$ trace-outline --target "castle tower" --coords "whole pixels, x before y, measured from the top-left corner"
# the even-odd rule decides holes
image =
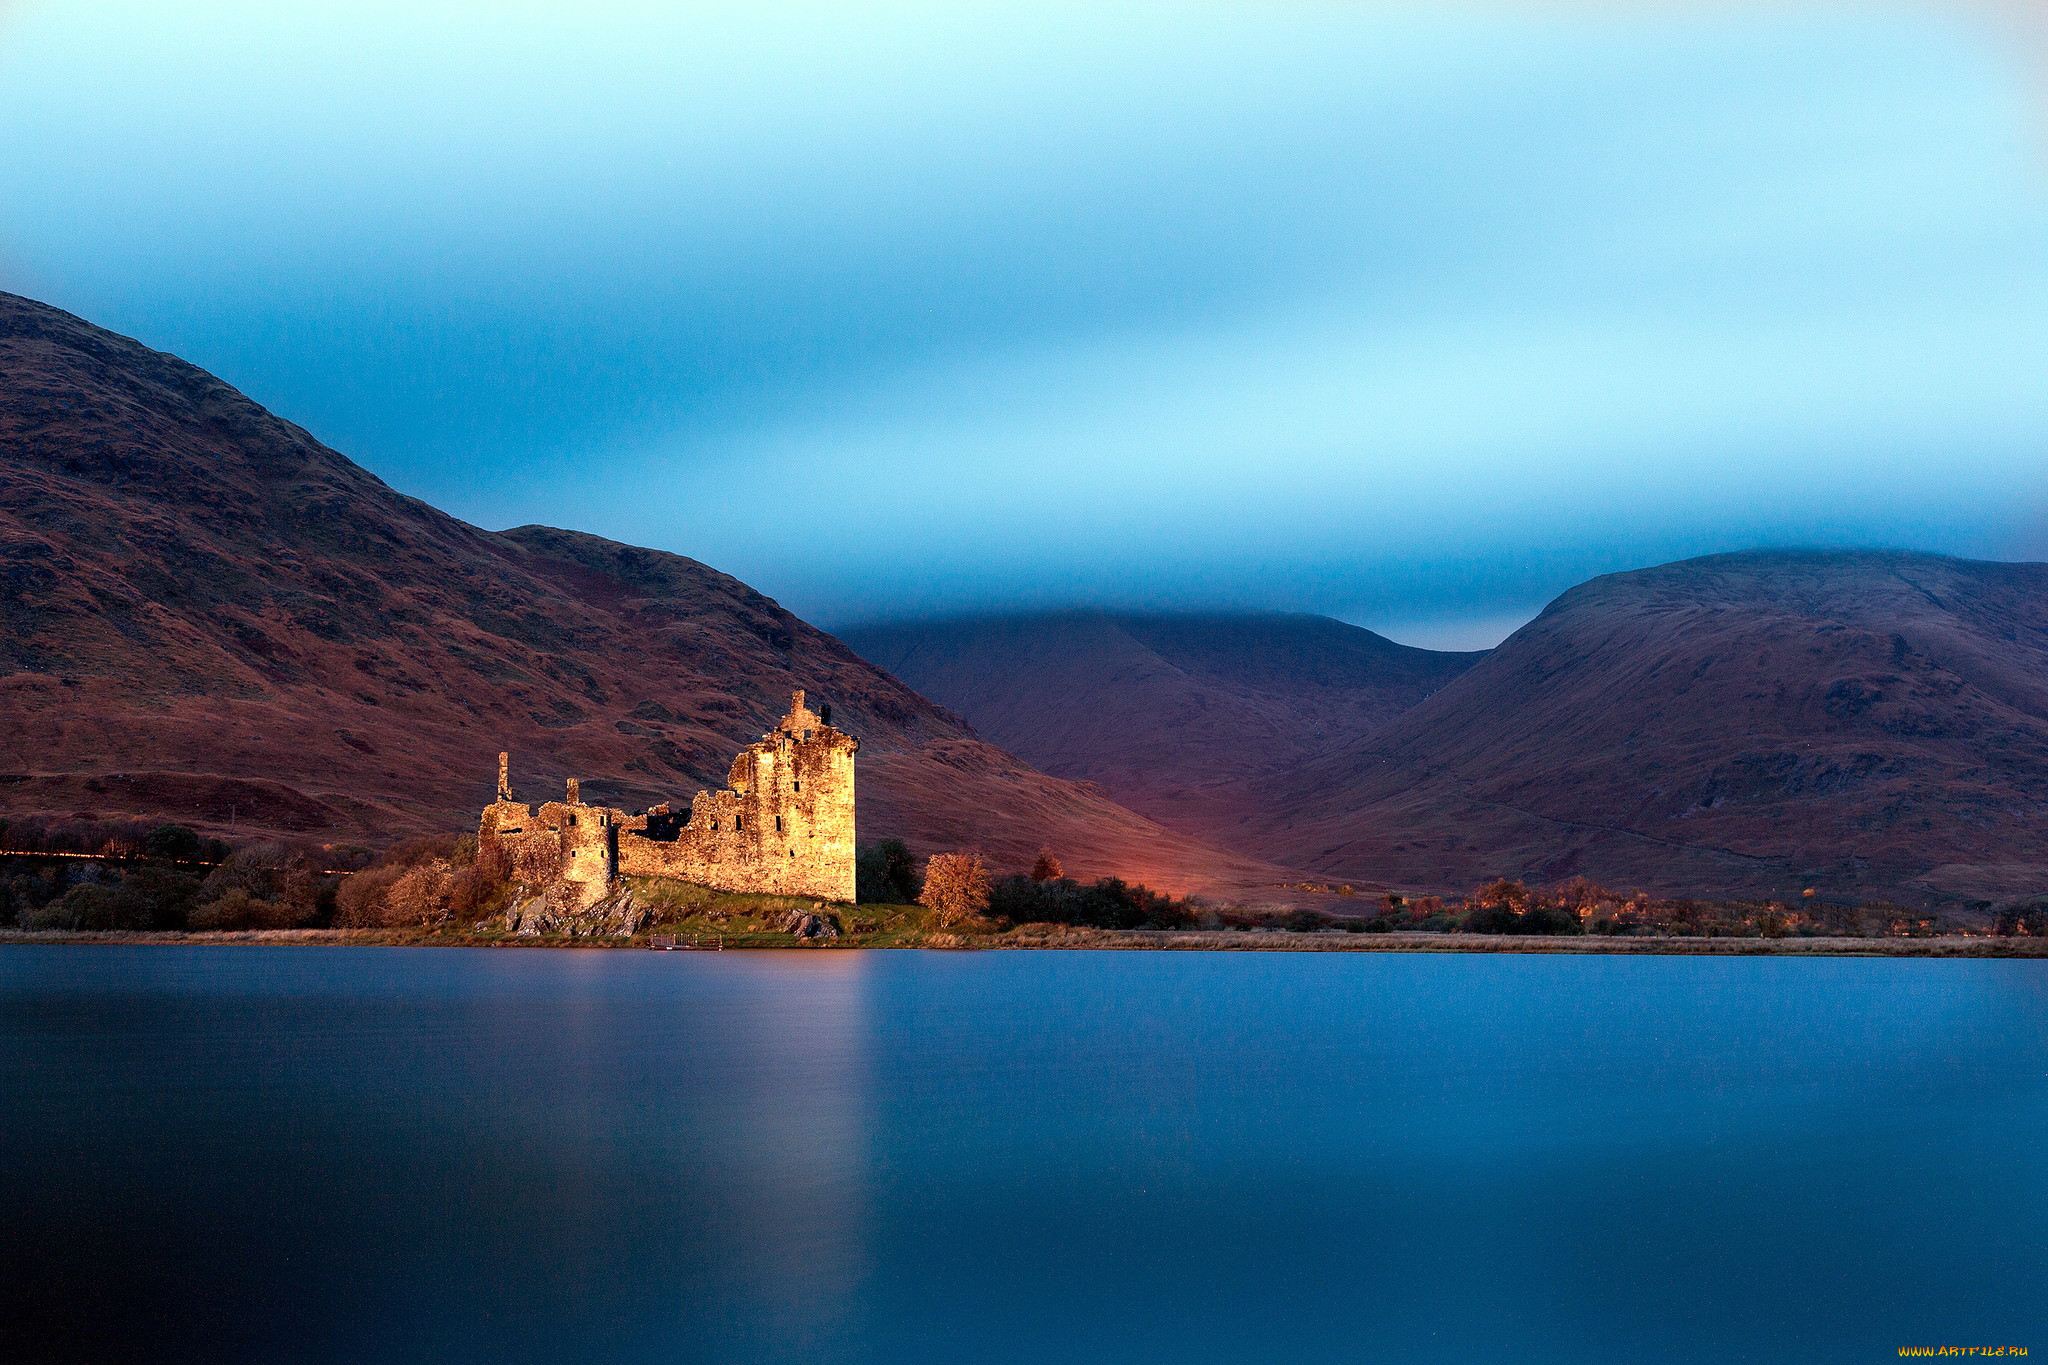
[[[620,875],[668,877],[725,890],[852,901],[855,894],[855,737],[830,725],[830,707],[810,708],[805,691],[792,692],[789,709],[770,732],[741,751],[731,765],[725,790],[698,792],[685,815],[664,802],[638,815],[582,802],[578,779],[567,779],[566,799],[530,809],[511,801],[508,755],[500,754],[499,801],[485,810],[479,829],[480,843],[507,851],[523,884],[563,883],[586,905],[597,903]]]

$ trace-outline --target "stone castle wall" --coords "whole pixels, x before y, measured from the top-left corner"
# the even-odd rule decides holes
[[[594,902],[619,874],[671,877],[729,891],[811,896],[840,901],[854,900],[855,814],[854,758],[859,741],[831,726],[795,692],[789,713],[760,741],[745,748],[732,763],[726,789],[696,794],[687,816],[663,804],[638,815],[582,804],[572,780],[568,801],[546,803],[536,812],[512,800],[502,761],[499,800],[485,810],[479,832],[480,844],[504,848],[521,880],[536,884],[551,877],[588,889]]]
[[[602,898],[618,874],[616,849],[619,812],[583,804],[578,799],[544,803],[537,809],[502,798],[484,810],[479,830],[479,849],[495,846],[507,853],[515,879],[532,887],[560,882],[571,891],[573,899],[587,906]]]

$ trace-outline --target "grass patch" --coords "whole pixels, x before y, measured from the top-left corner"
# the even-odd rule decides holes
[[[689,937],[720,937],[728,947],[890,947],[926,945],[935,937],[929,927],[930,910],[916,905],[828,902],[812,897],[724,892],[690,883],[655,877],[628,877],[636,901],[652,910],[653,921],[648,933]],[[837,939],[797,941],[783,926],[792,913],[816,914],[830,921],[840,933]]]

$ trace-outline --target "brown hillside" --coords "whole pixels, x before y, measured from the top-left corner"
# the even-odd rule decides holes
[[[866,658],[964,717],[983,735],[1048,773],[1097,782],[1122,804],[1172,824],[1235,798],[1243,788],[1218,786],[1292,767],[1376,730],[1470,668],[1484,654],[1436,652],[1402,646],[1371,632],[1323,616],[1269,614],[1154,614],[1071,611],[869,626],[842,631],[843,638]]]
[[[513,750],[515,782],[539,795],[578,775],[588,795],[629,807],[719,784],[732,753],[766,729],[797,686],[834,705],[835,722],[862,737],[861,836],[900,835],[922,849],[978,844],[1005,864],[1023,864],[1048,841],[1083,875],[1115,872],[1178,888],[1263,881],[1277,872],[1166,831],[1079,785],[1039,773],[980,740],[966,724],[733,578],[682,557],[539,526],[488,534],[407,497],[201,370],[41,304],[0,293],[0,812],[178,818],[221,832],[281,831],[328,840],[374,840],[466,825],[491,794],[497,750]]]
[[[1571,591],[1462,677],[1370,738],[1290,770],[1249,782],[1239,796],[1245,818],[1208,823],[1207,834],[1250,852],[1330,873],[1457,888],[1500,873],[1554,879],[1577,874],[1674,893],[1898,895],[1932,901],[1998,900],[2048,890],[2048,565],[1974,562],[1906,552],[1762,552],[1718,556],[1598,579]]]

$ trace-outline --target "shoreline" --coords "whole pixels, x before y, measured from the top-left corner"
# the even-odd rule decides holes
[[[1860,938],[1712,938],[1431,934],[1413,933],[1372,934],[1278,931],[1269,932],[1061,929],[1057,932],[990,935],[932,934],[919,941],[873,944],[850,941],[749,940],[717,951],[1104,951],[1474,953],[1556,955],[1762,956],[2012,959],[2048,959],[2048,938],[1971,936]],[[488,935],[381,929],[303,929],[181,933],[166,931],[0,931],[0,946],[80,946],[402,947],[649,951],[645,936],[632,939]]]

